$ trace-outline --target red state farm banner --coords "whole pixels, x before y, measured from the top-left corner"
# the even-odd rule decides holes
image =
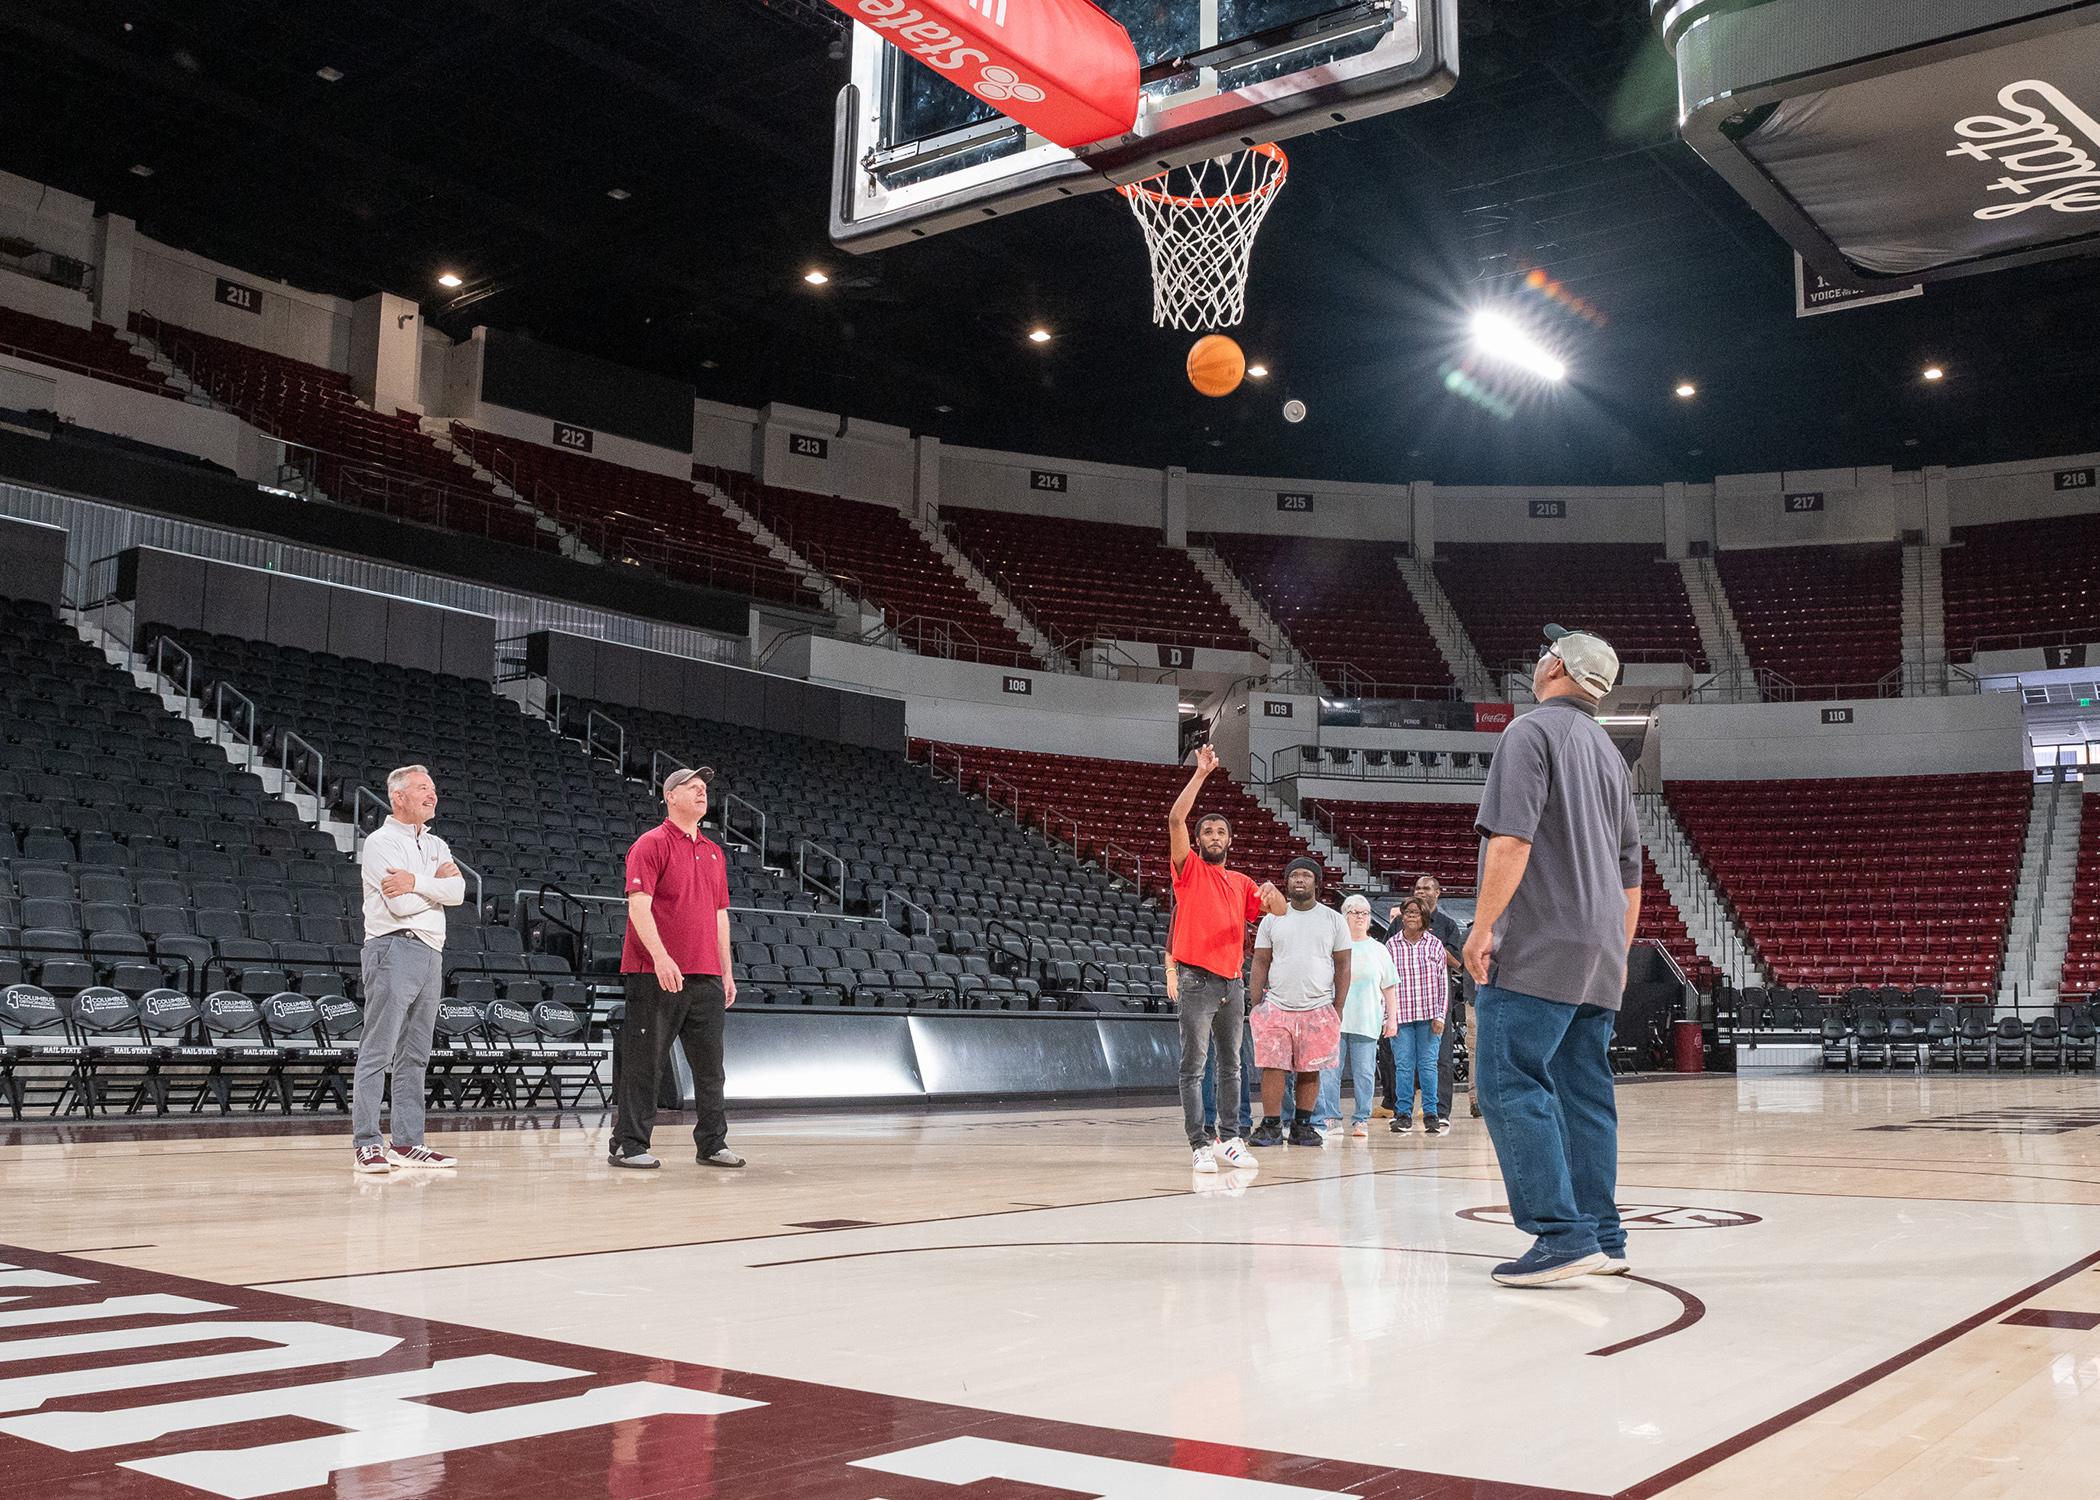
[[[1514,716],[1514,705],[1509,703],[1475,703],[1474,708],[1474,729],[1478,732],[1500,732],[1508,727]]]
[[[1135,125],[1139,101],[1138,60],[1129,35],[1118,22],[1086,0],[830,0],[835,7],[910,56],[1055,144],[1072,149],[1126,133]]]

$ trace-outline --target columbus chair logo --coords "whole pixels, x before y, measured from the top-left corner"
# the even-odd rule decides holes
[[[1974,219],[1986,221],[2008,219],[2034,209],[2046,208],[2061,213],[2100,212],[2100,166],[2093,153],[2100,150],[2100,123],[2055,85],[2031,78],[2004,86],[1996,97],[2007,115],[1977,115],[1959,121],[1954,128],[1962,140],[1944,155],[1965,157],[2000,168],[2006,173],[1987,185],[1986,192],[2006,195],[1973,212]]]

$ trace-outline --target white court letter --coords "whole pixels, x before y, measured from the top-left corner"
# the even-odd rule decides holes
[[[1313,1489],[965,1436],[854,1462],[857,1467],[958,1486],[999,1479],[1071,1491],[1101,1500],[1316,1500],[1361,1500],[1345,1492]]]
[[[402,1342],[394,1336],[304,1321],[226,1321],[161,1326],[0,1342],[0,1362],[43,1361],[111,1351],[223,1340],[255,1340],[275,1347],[100,1368],[80,1369],[0,1380],[0,1412],[33,1411],[49,1401],[75,1396],[375,1358]]]
[[[452,1452],[656,1416],[679,1415],[716,1416],[756,1407],[766,1403],[653,1382],[634,1382],[596,1388],[574,1397],[468,1413],[456,1412],[404,1398],[526,1379],[551,1380],[590,1373],[491,1356],[440,1362],[430,1370],[305,1387],[295,1413],[348,1429],[344,1433],[240,1450],[207,1449],[120,1465],[236,1500],[324,1486],[337,1470]],[[227,1403],[270,1400],[274,1392],[222,1398]]]

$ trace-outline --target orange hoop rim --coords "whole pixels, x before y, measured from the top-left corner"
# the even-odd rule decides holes
[[[1165,180],[1167,173],[1118,187],[1118,192],[1127,198],[1139,196],[1165,206],[1206,210],[1224,207],[1240,207],[1271,195],[1283,185],[1288,176],[1288,158],[1281,148],[1272,141],[1244,148],[1249,154],[1258,154],[1271,158],[1277,165],[1272,177],[1244,192],[1217,196],[1202,196],[1173,194],[1148,185]]]

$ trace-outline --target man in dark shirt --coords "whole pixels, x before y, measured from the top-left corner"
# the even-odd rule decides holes
[[[1477,983],[1475,1080],[1516,1226],[1537,1238],[1526,1255],[1493,1268],[1494,1280],[1508,1286],[1534,1286],[1582,1275],[1626,1272],[1625,1233],[1616,1204],[1617,1122],[1608,1051],[1641,902],[1641,848],[1627,764],[1594,716],[1619,674],[1617,654],[1599,636],[1550,626],[1532,682],[1539,705],[1505,729],[1487,781],[1476,825],[1482,844],[1475,920],[1464,947],[1464,964]]]
[[[683,1046],[694,1081],[696,1155],[700,1165],[741,1169],[746,1161],[727,1146],[723,1056],[724,1012],[734,1001],[725,859],[719,846],[698,831],[708,805],[709,769],[679,768],[664,779],[665,821],[635,840],[625,860],[629,923],[621,960],[626,1002],[610,1162],[615,1167],[653,1169],[660,1164],[650,1150],[660,1072],[675,1037]]]

